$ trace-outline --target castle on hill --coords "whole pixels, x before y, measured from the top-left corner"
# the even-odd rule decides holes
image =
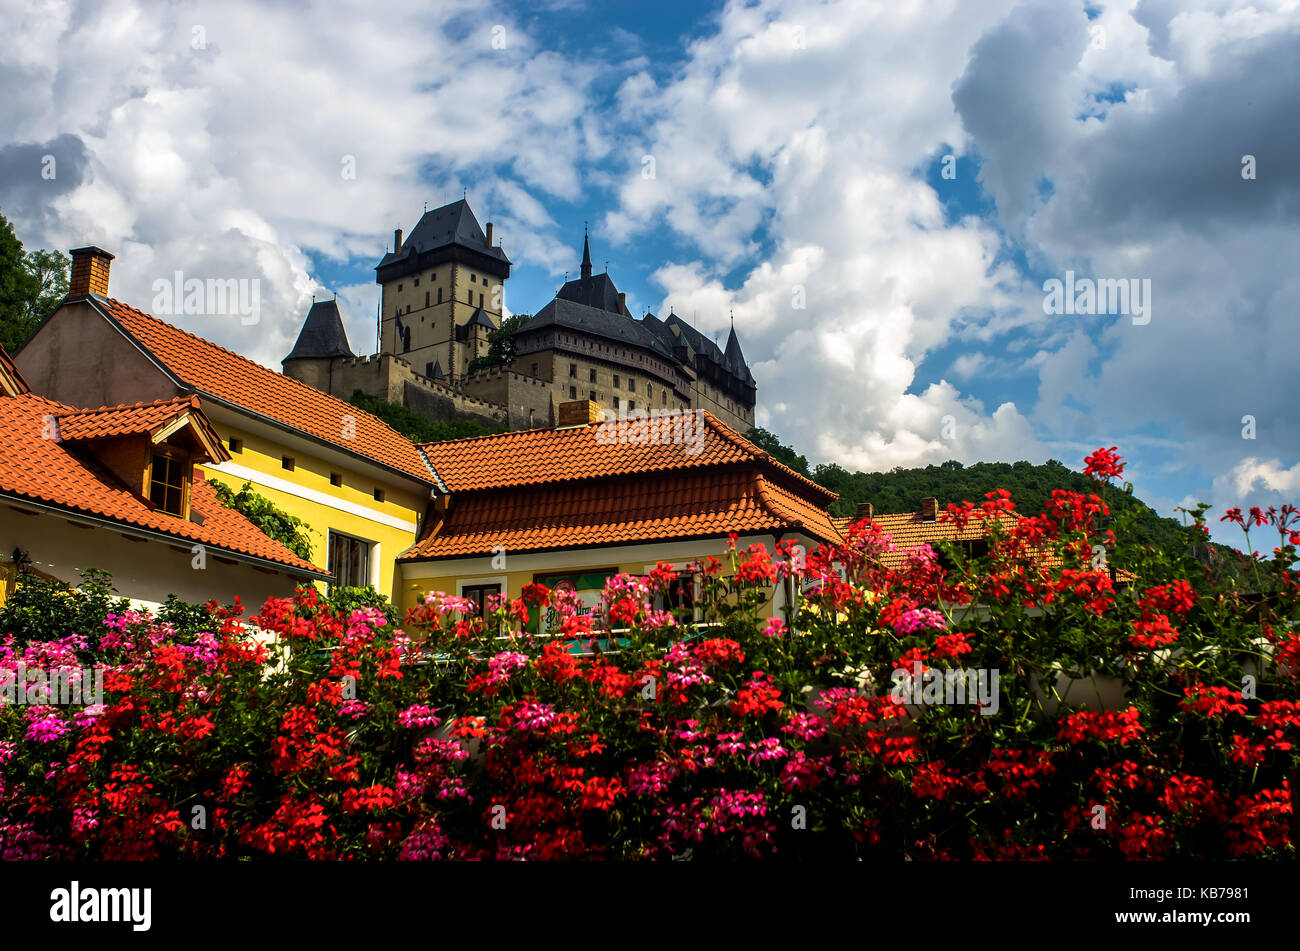
[[[357,391],[403,405],[429,419],[471,419],[488,426],[515,429],[555,426],[559,403],[587,399],[612,410],[704,409],[742,434],[754,426],[756,387],[733,326],[723,349],[672,312],[663,320],[650,313],[635,319],[608,273],[594,274],[586,236],[578,279],[566,281],[557,294],[512,334],[507,364],[483,369],[472,362],[488,354],[492,333],[502,325],[505,286],[512,264],[494,237],[492,223],[483,229],[464,199],[426,212],[404,242],[401,229],[394,233],[394,247],[375,267],[381,293],[377,354],[360,357],[352,351],[335,301],[318,301],[310,308],[293,349],[283,360],[283,373],[346,401]]]

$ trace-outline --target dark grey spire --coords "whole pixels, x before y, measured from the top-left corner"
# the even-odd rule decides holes
[[[356,357],[350,348],[338,308],[336,300],[315,301],[311,307],[292,351],[284,360],[344,357]]]

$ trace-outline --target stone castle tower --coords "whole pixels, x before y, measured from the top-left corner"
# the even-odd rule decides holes
[[[381,294],[378,354],[357,357],[352,351],[335,301],[314,302],[291,353],[282,361],[285,374],[347,401],[357,391],[403,406],[428,419],[470,419],[490,428],[527,428],[556,424],[559,404],[584,398],[614,411],[705,409],[742,434],[754,425],[756,386],[733,326],[724,347],[677,315],[634,317],[609,273],[594,273],[586,234],[578,278],[568,281],[513,334],[510,364],[467,372],[474,358],[488,355],[489,334],[500,326],[511,262],[493,240],[492,223],[484,231],[463,199],[425,213],[404,243],[398,229],[393,249],[375,267]]]
[[[511,263],[500,247],[493,244],[493,225],[489,222],[485,233],[464,199],[426,212],[404,242],[400,228],[395,232],[394,247],[376,266],[376,279],[381,287],[380,326],[380,353],[398,356],[428,377],[455,384],[464,380],[470,361],[487,352],[488,333],[500,325],[504,303],[504,282],[509,278]]]

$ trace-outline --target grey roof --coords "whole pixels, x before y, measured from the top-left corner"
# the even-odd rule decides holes
[[[348,342],[336,301],[315,301],[308,313],[292,352],[283,360],[343,357],[354,357]]]
[[[389,253],[378,263],[380,267],[438,248],[451,245],[458,245],[497,259],[507,264],[511,263],[499,246],[489,246],[484,232],[465,199],[426,212],[406,239],[399,251]]]
[[[756,382],[752,376],[742,352],[733,324],[730,331],[725,350],[725,354],[729,370],[736,376],[747,384],[756,387]]]
[[[551,326],[559,326],[592,334],[624,344],[650,350],[673,363],[677,362],[671,351],[661,338],[641,321],[613,312],[558,297],[549,302],[518,330],[516,334],[524,334]]]
[[[446,375],[442,369],[439,361],[435,359],[430,376],[434,379],[445,379]]]
[[[624,310],[619,303],[619,292],[607,273],[584,277],[566,282],[557,293],[557,298],[564,299],[617,314],[624,314]]]
[[[481,325],[493,330],[497,329],[497,325],[490,316],[486,313],[482,307],[477,307],[474,313],[468,323],[470,325]]]

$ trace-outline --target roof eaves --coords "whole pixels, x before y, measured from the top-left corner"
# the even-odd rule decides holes
[[[190,547],[196,544],[202,544],[205,550],[211,553],[260,567],[272,566],[276,569],[296,576],[325,581],[334,581],[333,575],[316,569],[308,570],[295,565],[205,542],[200,543],[189,537],[171,534],[104,516],[31,498],[20,493],[0,490],[0,497],[26,507],[32,508],[73,521],[82,521],[125,534],[135,535],[169,544]]]
[[[172,371],[169,366],[117,321],[100,303],[99,295],[91,295],[85,299],[90,301],[97,311],[130,343],[161,371],[172,382],[179,388],[190,394],[195,394],[225,408],[253,417],[274,427],[359,459],[384,470],[409,479],[419,477],[414,474],[386,463],[370,455],[353,450],[258,412],[240,404],[236,404],[190,384]],[[423,460],[432,478],[433,474],[426,460]],[[359,408],[355,408],[356,412],[365,413]]]

